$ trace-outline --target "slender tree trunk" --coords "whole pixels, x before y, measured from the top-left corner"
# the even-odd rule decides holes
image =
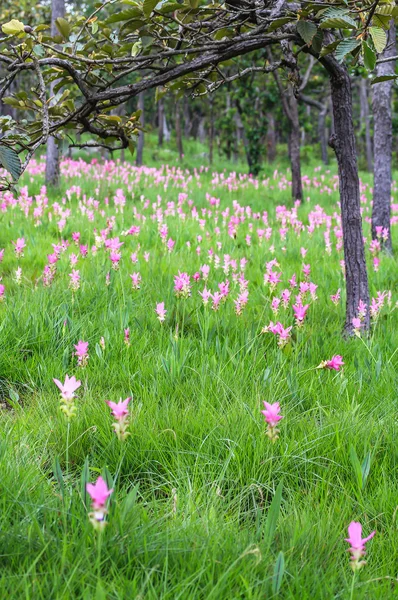
[[[332,56],[321,60],[329,71],[333,108],[335,132],[330,142],[336,154],[338,165],[342,227],[343,231],[346,287],[346,314],[345,331],[351,334],[353,330],[352,319],[357,316],[359,303],[361,299],[368,308],[365,320],[365,329],[369,328],[369,293],[362,227],[359,181],[356,152],[355,135],[352,114],[352,94],[350,77],[346,67],[337,62]]]
[[[321,154],[322,162],[326,165],[328,165],[327,136],[326,133],[326,120],[328,109],[328,102],[325,102],[322,108],[319,112],[318,117],[318,137],[321,149]]]
[[[298,102],[294,94],[292,86],[289,85],[288,98],[290,118],[289,120],[290,124],[289,141],[290,154],[292,177],[292,196],[293,200],[302,200],[303,196],[301,173],[300,148],[300,129],[298,107]]]
[[[46,163],[45,180],[47,185],[58,187],[59,183],[60,167],[60,158],[59,145],[57,141],[54,137],[49,137],[47,142],[46,155]],[[56,19],[65,15],[65,0],[52,0],[51,9],[52,9],[51,16],[51,36],[57,35],[58,31],[56,25]],[[56,82],[55,81],[50,84],[50,96],[54,96],[54,87]]]
[[[373,170],[372,143],[370,131],[369,99],[368,96],[368,86],[366,78],[361,78],[359,82],[360,99],[361,127],[364,131],[365,150],[367,169],[371,173]]]
[[[390,220],[391,216],[391,189],[392,173],[391,169],[392,155],[392,90],[394,84],[392,80],[379,83],[373,86],[373,100],[372,104],[374,124],[374,176],[372,222],[372,236],[374,240],[377,236],[376,228],[381,227],[388,231],[388,239],[383,243],[387,252],[392,253],[392,246]],[[381,57],[386,58],[396,55],[395,28],[394,21],[391,21],[386,48]],[[381,76],[395,74],[395,61],[377,64],[376,75]]]
[[[140,129],[138,136],[137,148],[136,161],[136,166],[142,166],[143,162],[144,138],[144,132]],[[141,110],[140,120],[140,124],[143,129],[145,125],[145,94],[143,91],[138,94],[138,109]]]
[[[276,131],[275,118],[273,113],[267,113],[267,122],[268,124],[266,137],[267,153],[267,158],[269,163],[271,163],[275,160],[276,156]]]
[[[210,114],[209,135],[209,162],[212,166],[213,162],[213,158],[214,136],[214,99],[211,95],[209,98],[210,110]]]
[[[176,99],[175,110],[175,125],[176,135],[177,147],[179,155],[180,160],[182,160],[184,155],[183,148],[182,133],[181,122],[180,105],[180,101]]]
[[[164,125],[165,121],[164,116],[164,102],[162,97],[158,102],[158,145],[160,148],[163,144],[164,138]]]

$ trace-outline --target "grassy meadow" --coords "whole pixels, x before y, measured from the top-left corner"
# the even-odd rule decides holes
[[[217,167],[201,167],[201,157],[182,165],[161,155],[166,164],[137,169],[128,163],[63,161],[61,190],[44,190],[43,164],[33,161],[17,193],[0,197],[0,283],[3,287],[0,314],[0,598],[33,599],[168,599],[375,599],[398,598],[397,300],[398,278],[397,259],[378,252],[370,238],[371,184],[366,175],[361,185],[366,247],[374,315],[371,334],[342,339],[345,301],[336,171],[311,165],[304,172],[305,199],[301,205],[291,203],[288,171],[277,164],[255,179]],[[113,492],[107,503],[106,526],[100,533],[92,525],[86,484],[101,475]],[[364,536],[377,531],[366,547],[366,564],[354,577],[345,539],[350,521],[361,521]],[[63,380],[74,375],[82,384],[76,392],[76,415],[68,421],[60,406],[60,392],[52,379]],[[112,413],[105,401],[131,398],[127,440],[119,440],[112,428]],[[273,443],[266,434],[263,401],[280,404],[279,438]],[[87,366],[79,366],[75,348],[79,341],[89,342]],[[307,311],[303,323],[297,323],[293,309],[298,294]],[[340,354],[345,364],[340,370],[316,367]],[[271,321],[290,329],[285,342],[268,329]],[[189,274],[189,285],[178,290],[178,272]],[[167,313],[161,323],[155,309],[162,302]],[[206,306],[201,295],[205,287],[212,294]],[[26,244],[18,255],[18,238]],[[269,283],[271,271],[279,282]],[[341,299],[330,300],[341,289]]]

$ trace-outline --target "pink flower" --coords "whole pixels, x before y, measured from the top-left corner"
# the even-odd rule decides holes
[[[292,307],[295,314],[296,324],[299,326],[301,326],[305,318],[309,305],[307,304],[303,306],[304,305],[298,304],[296,304],[292,306]]]
[[[66,374],[64,384],[56,378],[52,379],[59,389],[61,393],[62,398],[66,400],[72,399],[75,395],[74,393],[81,385],[80,381],[76,380],[75,376],[70,377]]]
[[[206,285],[201,293],[199,290],[199,294],[201,295],[203,301],[203,305],[206,306],[211,298],[212,295],[210,291],[208,289],[207,291]]]
[[[362,323],[360,318],[356,317],[355,316],[352,320],[353,331],[356,336],[359,337],[360,337],[361,333],[361,329]]]
[[[110,401],[105,401],[112,410],[113,415],[118,421],[122,420],[125,416],[129,414],[128,405],[131,400],[131,397],[127,397],[124,401],[121,400],[117,403]]]
[[[92,500],[92,507],[93,511],[89,514],[90,521],[97,530],[102,530],[105,524],[105,515],[107,514],[106,505],[107,500],[112,493],[114,489],[108,489],[107,485],[103,478],[99,476],[95,484],[89,483],[85,486],[88,493]]]
[[[131,346],[130,345],[130,330],[131,329],[128,328],[124,329],[124,342],[127,347]]]
[[[140,289],[141,277],[140,273],[136,272],[132,273],[134,274],[130,274],[130,275],[132,282],[133,289]]]
[[[263,401],[264,406],[265,410],[261,411],[264,416],[266,422],[273,427],[277,426],[275,425],[284,417],[279,414],[280,410],[280,406],[279,402],[274,402],[276,403],[271,404],[265,401]]]
[[[76,292],[79,289],[80,285],[80,275],[79,270],[72,269],[72,273],[69,274],[70,280],[69,286],[72,291],[72,292]]]
[[[165,321],[167,311],[165,308],[165,303],[163,302],[156,304],[156,308],[155,311],[158,317],[158,319],[161,323]]]
[[[340,287],[335,294],[330,296],[331,300],[336,307],[339,303],[340,299]]]
[[[61,393],[60,408],[65,415],[68,421],[75,416],[76,412],[76,407],[74,399],[75,397],[75,391],[81,386],[81,382],[76,380],[76,379],[73,375],[70,379],[66,374],[64,384],[57,379],[53,379],[54,383],[56,384],[59,389]]]
[[[191,290],[190,277],[188,273],[179,271],[178,275],[174,276],[174,290],[177,297],[188,298],[191,294]]]
[[[23,251],[26,246],[25,239],[23,238],[18,238],[16,242],[12,242],[14,246],[15,254],[16,252],[17,257],[19,257],[23,256]]]
[[[362,539],[362,525],[358,522],[351,522],[348,528],[348,533],[349,537],[345,539],[350,545],[349,551],[351,554],[351,566],[354,571],[359,570],[362,566],[366,564],[366,561],[360,559],[366,555],[365,549],[365,545],[369,540],[373,538],[376,532],[374,531],[368,536]]]
[[[278,439],[278,435],[279,431],[276,426],[281,419],[284,417],[278,413],[280,413],[280,406],[279,401],[271,404],[263,400],[264,408],[266,409],[261,411],[264,416],[266,422],[268,426],[266,433],[270,440],[274,442]]]
[[[2,301],[5,297],[5,286],[2,284],[0,284],[0,301]]]
[[[74,346],[76,351],[74,356],[77,356],[78,360],[78,365],[82,367],[86,366],[89,358],[88,353],[88,349],[89,343],[81,340],[79,340],[79,342]]]
[[[326,361],[325,367],[331,370],[334,370],[339,371],[340,369],[345,363],[344,363],[341,355],[334,355],[331,360]]]

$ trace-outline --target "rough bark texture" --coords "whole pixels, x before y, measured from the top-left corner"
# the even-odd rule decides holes
[[[357,316],[360,299],[369,307],[369,297],[368,282],[363,239],[358,170],[357,163],[355,137],[352,115],[352,94],[350,77],[345,66],[341,65],[331,56],[324,63],[329,72],[333,107],[335,132],[331,140],[331,145],[335,151],[338,164],[342,227],[343,231],[346,281],[346,316],[345,331],[350,334],[353,330],[352,319]],[[365,328],[369,328],[369,309],[365,319]]]
[[[142,166],[143,162],[144,137],[144,132],[140,129],[138,136],[137,148],[136,161],[136,166]],[[140,124],[143,129],[145,125],[145,109],[144,111],[145,102],[144,104],[145,99],[144,92],[141,92],[138,97],[138,110],[141,110],[140,120]]]
[[[361,127],[364,132],[364,139],[367,168],[368,172],[372,172],[373,168],[373,162],[372,143],[370,131],[369,99],[368,94],[368,84],[366,79],[361,78],[359,83],[360,97],[360,113]]]
[[[60,155],[58,142],[55,138],[49,137],[46,150],[46,165],[45,180],[47,185],[57,186],[59,185]],[[52,7],[51,18],[51,35],[54,36],[59,33],[56,26],[56,19],[65,15],[65,0],[52,0],[51,9]],[[51,82],[50,91],[50,97],[54,95],[54,87],[57,81]]]
[[[391,214],[391,187],[392,173],[391,169],[392,155],[392,97],[393,81],[387,81],[373,85],[373,100],[372,104],[374,124],[374,174],[372,224],[372,238],[376,239],[376,227],[381,227],[388,230],[388,240],[383,244],[387,252],[392,253],[392,246],[390,222]],[[381,57],[386,58],[396,55],[395,28],[394,22],[392,21],[389,32],[387,46]],[[390,75],[395,73],[395,61],[377,64],[376,76]]]

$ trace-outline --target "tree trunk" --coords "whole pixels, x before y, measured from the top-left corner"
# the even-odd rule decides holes
[[[143,162],[144,137],[144,131],[140,130],[138,136],[137,149],[136,162],[136,166],[142,166]],[[140,125],[143,129],[145,125],[145,109],[144,111],[145,105],[145,94],[143,91],[138,94],[138,110],[141,110],[140,121]]]
[[[164,138],[164,125],[165,121],[164,116],[164,102],[162,97],[158,102],[158,145],[160,148],[163,144]]]
[[[214,136],[214,99],[211,95],[209,99],[210,109],[210,115],[209,136],[209,162],[211,166],[213,163],[213,158]]]
[[[388,231],[388,238],[383,244],[387,252],[392,253],[392,246],[390,220],[391,216],[391,189],[392,173],[391,169],[392,155],[392,91],[394,83],[393,80],[373,85],[373,100],[372,104],[374,124],[374,174],[372,224],[372,239],[377,238],[376,228],[381,227]],[[387,45],[381,57],[387,58],[396,55],[395,30],[394,21],[391,21]],[[377,76],[393,75],[395,71],[395,61],[377,64],[376,71]]]
[[[364,323],[365,329],[369,329],[369,293],[362,227],[359,181],[356,152],[355,135],[352,114],[352,94],[350,77],[346,67],[340,64],[332,57],[326,57],[320,60],[329,71],[333,109],[335,133],[330,142],[336,154],[338,165],[341,212],[344,246],[345,271],[346,283],[346,314],[345,331],[351,334],[353,330],[352,319],[358,315],[358,306],[361,299],[368,308]]]
[[[175,125],[176,135],[177,147],[179,155],[180,160],[182,160],[184,155],[183,149],[182,132],[181,123],[180,104],[179,100],[176,100],[175,109],[176,113],[175,114]]]
[[[367,171],[372,172],[373,168],[372,145],[370,130],[369,102],[368,95],[368,87],[366,78],[361,78],[359,83],[360,99],[360,111],[361,129],[364,128],[365,147],[365,151],[367,166]]]
[[[59,183],[60,167],[60,158],[59,145],[57,141],[54,137],[49,137],[47,142],[46,155],[46,162],[45,181],[47,185],[58,187]],[[52,0],[51,9],[52,9],[51,16],[51,36],[55,36],[59,33],[56,24],[56,19],[65,15],[65,0]],[[53,81],[50,86],[50,97],[54,96],[54,88],[57,81]]]
[[[276,131],[275,118],[273,113],[268,113],[267,118],[267,122],[268,124],[266,138],[267,152],[267,156],[268,162],[272,163],[276,157]]]
[[[327,139],[326,132],[326,120],[328,109],[328,102],[326,101],[321,109],[318,114],[318,137],[321,149],[321,156],[323,164],[328,165]]]
[[[302,200],[303,196],[301,174],[300,147],[300,131],[298,107],[298,102],[294,94],[292,86],[289,85],[288,93],[289,113],[289,121],[290,125],[289,138],[289,145],[292,176],[292,196],[293,200]]]

